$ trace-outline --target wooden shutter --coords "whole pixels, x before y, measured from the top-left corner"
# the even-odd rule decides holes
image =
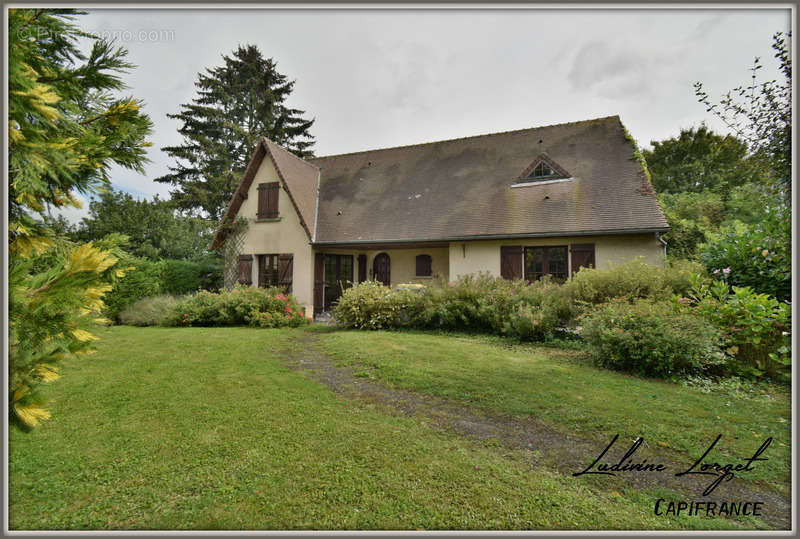
[[[595,268],[595,244],[591,243],[586,244],[572,244],[570,249],[571,253],[571,275],[575,275],[581,267]]]
[[[287,293],[291,293],[292,289],[293,269],[293,254],[281,254],[278,258],[278,278],[279,286],[283,287]]]
[[[358,254],[358,282],[362,282],[366,281],[367,261],[367,256],[364,254]]]
[[[430,255],[423,255],[425,254],[416,256],[416,276],[431,276],[432,272],[432,260]]]
[[[252,284],[252,267],[253,255],[240,255],[238,261],[238,281],[239,283],[248,285]]]
[[[279,186],[279,182],[273,182],[269,183],[263,183],[258,185],[258,212],[257,217],[261,219],[266,218],[274,218],[278,217],[278,206]]]
[[[324,300],[324,255],[321,253],[315,253],[314,280],[314,312],[317,313],[322,312]]]
[[[502,246],[500,250],[501,256],[501,277],[508,280],[522,279],[523,274],[522,267],[523,269],[523,248],[520,246]]]

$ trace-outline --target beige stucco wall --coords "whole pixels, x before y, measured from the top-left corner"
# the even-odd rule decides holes
[[[279,182],[279,178],[276,170],[270,159],[264,159],[255,176],[248,193],[247,199],[243,201],[238,216],[247,218],[248,224],[241,254],[293,254],[293,272],[292,293],[305,308],[308,313],[313,312],[313,257],[310,242],[292,202],[282,184],[279,193],[278,209],[280,220],[257,220],[258,200],[258,185],[262,183]],[[257,259],[253,260],[253,282],[257,284]]]
[[[449,254],[450,281],[467,274],[482,272],[488,272],[496,276],[500,276],[500,247],[515,245],[529,246],[560,245],[569,245],[575,243],[595,243],[595,258],[598,269],[604,269],[614,264],[632,260],[641,256],[646,263],[654,265],[663,265],[663,246],[656,238],[654,234],[639,234],[632,235],[584,236],[552,238],[458,242],[450,243]]]
[[[358,279],[358,255],[364,254],[368,257],[366,263],[367,269],[366,274],[367,280],[372,278],[371,272],[374,259],[378,254],[384,252],[390,256],[390,271],[391,287],[404,283],[416,283],[429,284],[440,279],[447,280],[449,273],[449,250],[446,246],[437,248],[416,248],[400,249],[366,250],[340,249],[317,248],[315,252],[334,254],[343,254],[352,255],[354,259],[354,280]],[[416,256],[422,254],[431,255],[432,269],[432,277],[416,277]]]

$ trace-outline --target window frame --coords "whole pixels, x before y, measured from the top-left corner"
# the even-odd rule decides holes
[[[546,275],[550,275],[554,279],[565,282],[570,278],[569,265],[569,245],[544,245],[540,246],[525,246],[523,250],[523,271],[524,279],[530,282],[540,279]],[[549,249],[561,249],[564,254],[564,271],[562,277],[560,273],[556,277],[550,270]],[[529,257],[528,252],[542,251],[542,271],[540,275],[537,275],[537,272],[531,272],[528,264]]]
[[[416,255],[415,260],[415,277],[433,277],[432,264],[432,256],[428,254],[422,254]],[[426,267],[428,273],[420,273],[420,263],[424,264],[423,265],[423,271]]]
[[[279,218],[279,208],[280,182],[267,182],[259,184],[257,189],[258,193],[257,202],[257,219],[275,219]]]
[[[275,287],[280,286],[279,279],[279,254],[269,253],[271,254],[258,254],[258,287],[263,288]],[[269,275],[274,276],[274,282],[266,277]],[[265,271],[269,267],[269,272]],[[264,262],[269,262],[268,264]]]

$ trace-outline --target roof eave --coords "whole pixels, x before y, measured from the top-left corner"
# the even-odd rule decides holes
[[[670,227],[650,227],[646,228],[622,229],[554,232],[538,233],[504,234],[495,234],[430,238],[402,239],[360,240],[320,241],[311,244],[316,247],[350,245],[393,244],[432,242],[452,242],[463,241],[496,240],[558,237],[581,236],[593,236],[639,234],[662,232],[670,231]]]

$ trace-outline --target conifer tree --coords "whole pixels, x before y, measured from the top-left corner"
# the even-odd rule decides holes
[[[9,239],[9,422],[27,430],[50,416],[38,391],[40,385],[58,378],[58,361],[92,351],[91,325],[101,317],[103,295],[112,288],[110,283],[125,274],[118,266],[122,236],[80,245],[58,238],[45,224],[48,207],[80,206],[75,193],[93,193],[109,184],[108,168],[115,163],[141,172],[151,125],[138,100],[114,95],[125,86],[118,75],[134,66],[125,61],[126,51],[80,30],[72,21],[82,12],[64,9],[10,9],[8,14],[9,60],[8,113]],[[92,40],[91,52],[86,57],[77,46],[80,38]]]
[[[304,111],[287,107],[286,103],[295,83],[278,72],[274,61],[264,57],[256,45],[239,46],[231,56],[223,56],[223,65],[209,69],[199,74],[196,84],[198,95],[191,103],[181,105],[180,113],[167,115],[181,122],[179,132],[183,137],[182,145],[162,148],[176,161],[168,174],[154,180],[176,186],[171,192],[172,200],[181,210],[219,220],[228,203],[260,137],[265,136],[301,157],[312,155],[310,149],[314,142],[309,130],[314,121],[301,118]]]

